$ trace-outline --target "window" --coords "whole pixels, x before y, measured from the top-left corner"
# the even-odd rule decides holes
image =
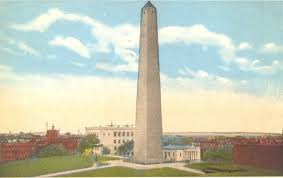
[[[125,136],[125,132],[122,132],[122,136]]]
[[[119,139],[118,141],[119,145],[121,143]]]
[[[114,146],[114,150],[117,150],[117,148],[118,147]]]
[[[114,135],[115,138],[117,136],[117,132],[115,130]]]
[[[181,152],[180,154],[180,158],[182,156]]]
[[[113,140],[114,144],[116,144],[116,139]]]
[[[170,156],[170,152],[168,152],[168,156]]]
[[[108,136],[110,136],[110,133],[108,133]]]
[[[122,136],[121,135],[121,132],[118,132],[118,137]]]
[[[127,134],[128,138],[130,134],[129,133],[128,131]]]
[[[133,132],[131,132],[131,136],[133,136]]]
[[[123,138],[122,142],[125,143],[125,140]]]

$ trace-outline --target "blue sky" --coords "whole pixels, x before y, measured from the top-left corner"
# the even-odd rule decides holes
[[[282,84],[282,62],[283,45],[282,20],[283,16],[282,9],[282,2],[212,2],[180,1],[153,1],[158,10],[158,21],[159,29],[173,26],[180,29],[164,32],[171,33],[172,38],[189,38],[168,41],[160,44],[160,58],[161,72],[170,77],[178,77],[184,68],[190,69],[189,77],[197,77],[190,74],[202,71],[209,75],[224,77],[232,81],[241,81],[249,82],[254,93],[264,93],[264,91],[254,91],[252,83],[265,80]],[[35,20],[49,13],[50,17],[59,13],[66,15],[72,14],[82,18],[86,16],[106,26],[110,29],[121,26],[131,26],[120,30],[121,40],[126,40],[133,37],[136,44],[127,44],[119,47],[135,53],[135,59],[137,62],[138,50],[138,32],[140,13],[140,9],[145,2],[139,1],[87,1],[83,3],[76,1],[69,3],[62,1],[39,3],[35,1],[1,1],[1,55],[0,64],[11,67],[18,73],[47,75],[57,73],[77,75],[121,76],[131,78],[136,78],[135,70],[123,70],[115,72],[97,67],[97,63],[106,63],[110,65],[127,64],[123,56],[116,53],[114,48],[120,45],[108,42],[106,51],[94,49],[100,39],[91,34],[92,26],[80,20],[67,20],[60,17],[55,21],[51,22],[47,27],[36,27]],[[79,53],[77,49],[71,50],[62,44],[53,45],[49,43],[57,37],[64,40],[70,37],[77,40],[87,49],[87,57]],[[222,38],[227,38],[232,47],[232,54],[225,62],[224,56],[219,54],[220,48],[225,48],[221,43]],[[210,37],[205,34],[200,34],[202,42],[197,39],[190,39],[190,36],[195,34],[180,28],[189,28],[196,27],[196,34],[199,30],[196,26],[211,34],[217,37]],[[21,42],[40,54],[33,54],[17,47]],[[249,63],[259,59],[258,69]],[[129,37],[126,37],[127,33],[136,33]],[[265,44],[271,48],[264,50]],[[242,43],[243,49],[237,49]],[[205,40],[213,40],[206,44]],[[21,28],[29,25],[28,29]],[[159,34],[159,39],[164,37]],[[264,90],[265,86],[259,87]],[[271,65],[275,61],[276,65]]]
[[[174,87],[188,91],[192,89],[220,91],[226,90],[238,93],[261,97],[270,97],[282,102],[283,88],[283,29],[282,25],[283,15],[283,2],[255,1],[251,2],[237,1],[231,2],[193,1],[152,1],[157,8],[158,15],[160,64],[161,72],[162,88]],[[74,1],[70,2],[65,0],[40,2],[28,0],[16,1],[8,1],[0,0],[0,86],[7,86],[15,85],[22,86],[40,76],[42,80],[64,76],[86,77],[93,76],[103,78],[115,78],[135,81],[137,76],[140,10],[146,1]]]

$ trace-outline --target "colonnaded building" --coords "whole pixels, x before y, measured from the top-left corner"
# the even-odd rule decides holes
[[[110,149],[110,154],[116,154],[118,147],[125,143],[133,140],[134,138],[134,126],[132,125],[115,125],[111,124],[109,125],[103,126],[89,127],[85,127],[86,136],[87,135],[92,134],[97,136],[100,141],[101,144],[106,147]],[[166,161],[200,161],[201,157],[201,152],[200,147],[193,146],[189,145],[167,145],[163,147],[163,160]],[[132,157],[133,155],[133,150],[129,152],[125,153],[124,157],[125,156]]]

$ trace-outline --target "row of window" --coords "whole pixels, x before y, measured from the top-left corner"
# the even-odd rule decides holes
[[[133,137],[133,132],[128,132],[122,131],[124,132],[118,132],[114,131],[114,137],[118,137],[116,136],[120,137],[121,136],[125,137],[124,136],[130,137],[129,136]]]
[[[171,152],[165,152],[165,157],[170,156]],[[175,156],[175,152],[172,152],[172,156]]]
[[[113,142],[114,144],[119,143],[117,144],[129,142],[131,140],[127,139],[128,140],[122,139],[123,140],[117,139],[119,140],[114,139]]]
[[[165,157],[170,157],[171,152],[165,152]],[[172,152],[172,156],[174,157],[175,156],[175,152]],[[180,153],[179,155],[181,158],[182,154],[182,153]]]

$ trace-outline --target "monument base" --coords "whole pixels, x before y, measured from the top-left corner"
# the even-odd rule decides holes
[[[164,160],[148,160],[146,161],[136,160],[132,158],[125,160],[124,161],[132,163],[146,165],[155,164],[159,164],[164,163]]]

